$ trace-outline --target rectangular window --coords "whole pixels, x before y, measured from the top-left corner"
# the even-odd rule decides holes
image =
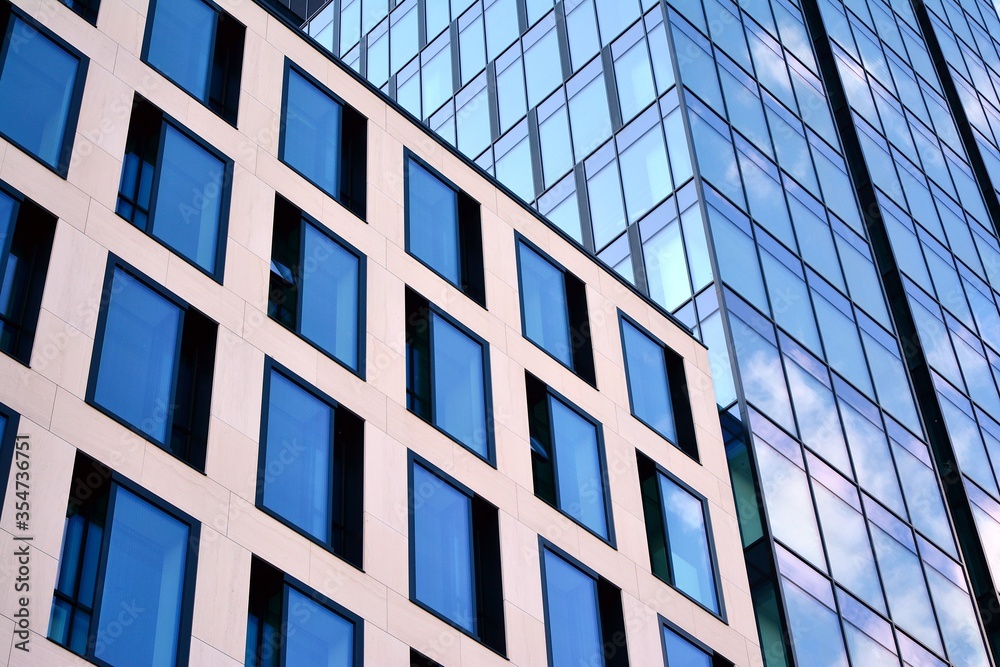
[[[97,17],[100,4],[100,0],[60,0],[67,6],[87,21],[96,26]]]
[[[483,459],[493,464],[493,435],[488,346],[486,342],[413,291],[406,289],[407,389],[407,408]]]
[[[117,203],[118,214],[220,282],[222,275],[233,164],[228,158],[192,135],[188,131],[143,99],[136,96],[131,115]]]
[[[733,663],[723,658],[700,642],[675,629],[661,618],[662,634],[666,667],[732,667]]]
[[[706,500],[678,481],[645,455],[637,452],[638,467],[652,571],[657,576],[716,615],[723,615],[717,582],[716,562]]]
[[[0,350],[25,364],[29,363],[56,224],[56,218],[20,195],[0,188]]]
[[[485,305],[485,291],[480,211],[478,203],[407,150],[404,155],[406,164],[405,191],[405,244],[408,252],[481,305]]]
[[[84,56],[46,29],[4,1],[0,1],[0,34],[4,35],[0,50],[0,101],[0,135],[65,178],[68,170],[88,61]]]
[[[217,324],[122,263],[111,256],[105,282],[86,401],[200,471],[204,469],[215,357]]]
[[[500,557],[498,512],[494,506],[411,453],[409,490],[410,574],[410,599],[419,605],[502,655],[506,653]]]
[[[363,622],[361,618],[315,591],[254,556],[251,565],[250,589],[245,664],[249,667],[268,667],[306,665],[329,667],[357,667],[363,664],[362,646]]]
[[[283,162],[361,218],[365,219],[366,159],[367,150],[366,119],[314,79],[286,60],[279,157]]]
[[[48,635],[50,639],[91,661],[109,665],[144,665],[160,667],[187,665],[200,523],[141,489],[79,452],[74,469]]]
[[[360,569],[362,561],[363,461],[363,420],[269,359],[265,366],[265,374],[256,503],[259,508]]]
[[[631,411],[634,416],[693,458],[698,459],[694,425],[688,398],[688,393],[682,357],[671,350],[624,314],[619,311],[626,374]]]
[[[526,372],[526,384],[533,479],[535,495],[544,500],[605,541],[614,542],[603,440],[600,425],[592,418],[533,376]]]
[[[245,27],[211,2],[204,0],[154,0],[148,14],[142,59],[233,125],[236,126],[245,33]]]
[[[288,201],[276,194],[273,232],[268,315],[295,332],[348,368],[362,376],[364,372],[364,347],[365,257],[352,247]]]
[[[518,237],[518,269],[521,304],[522,334],[540,347],[591,385],[596,386],[596,380],[587,307],[585,284],[528,243],[525,239]]]
[[[562,667],[566,665],[582,665],[606,667],[628,667],[626,632],[621,601],[621,591],[606,579],[542,541],[541,562],[546,631],[550,667]]]

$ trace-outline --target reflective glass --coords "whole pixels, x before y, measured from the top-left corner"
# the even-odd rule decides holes
[[[564,273],[526,246],[520,244],[518,248],[521,275],[520,286],[523,320],[522,324],[524,335],[566,365],[572,367],[572,354],[570,337],[569,318]]]
[[[573,167],[573,157],[570,139],[569,125],[566,107],[562,106],[549,117],[539,123],[539,138],[542,156],[542,168],[546,187],[553,185],[560,177]]]
[[[660,475],[659,479],[673,585],[713,611],[718,611],[717,590],[709,542],[704,503],[664,475]]]
[[[155,4],[147,49],[147,61],[173,81],[197,98],[204,100],[208,97],[209,77],[211,70],[217,13],[201,0],[158,0]]]
[[[570,3],[566,3],[567,17],[567,34],[569,43],[573,71],[579,70],[600,48],[593,0],[583,0],[575,8],[569,9]]]
[[[847,667],[848,663],[838,619],[836,613],[797,586],[784,579],[782,580],[794,653],[798,664],[828,667]]]
[[[498,55],[518,37],[519,32],[516,0],[496,0],[485,10],[486,30],[486,39],[488,60],[493,60]]]
[[[433,358],[434,395],[433,399],[435,422],[437,426],[483,457],[489,456],[488,447],[485,384],[484,355],[483,346],[436,314],[433,314]]]
[[[534,107],[562,82],[562,75],[557,35],[557,31],[553,28],[524,52],[524,64],[527,83],[528,107]]]
[[[902,516],[906,514],[892,460],[885,435],[879,426],[873,423],[860,412],[842,400],[841,409],[844,425],[858,480],[861,486],[881,502],[885,504]]]
[[[407,235],[408,251],[423,261],[456,286],[461,285],[459,225],[458,212],[458,199],[456,191],[413,160],[407,162]]]
[[[558,499],[560,509],[576,519],[602,537],[608,538],[608,524],[605,506],[605,490],[597,428],[589,421],[557,399],[549,398],[553,437]]]
[[[670,193],[673,187],[667,161],[665,144],[660,126],[657,124],[637,141],[621,152],[620,160],[626,207],[629,221],[634,222]]]
[[[667,627],[663,627],[663,637],[666,653],[666,667],[712,667],[712,660],[709,655]]]
[[[295,71],[291,69],[288,73],[282,156],[282,160],[301,173],[328,194],[336,199],[340,197],[340,155],[342,106]]]
[[[550,551],[545,549],[543,553],[545,599],[546,605],[546,628],[552,665],[559,666],[595,665],[603,664],[603,652],[597,591],[597,581]]]
[[[611,135],[611,126],[606,89],[603,78],[599,76],[589,83],[569,101],[570,119],[575,150],[578,160],[587,155]]]
[[[530,146],[527,135],[503,156],[497,158],[496,165],[496,173],[497,179],[506,185],[517,196],[526,202],[534,201],[534,185]]]
[[[301,324],[302,334],[351,368],[358,368],[360,259],[310,224],[306,224],[303,255]]]
[[[804,472],[772,448],[758,440],[756,449],[767,513],[775,536],[813,564],[825,571],[825,561],[810,494],[809,485]]]
[[[588,191],[595,248],[601,249],[622,232],[626,226],[625,213],[622,201],[622,191],[619,175],[617,161],[614,160],[588,179]]]
[[[623,343],[627,368],[627,374],[632,410],[635,415],[671,442],[677,443],[677,435],[674,420],[672,400],[663,348],[659,344],[637,329],[626,320],[622,320]]]
[[[990,661],[986,654],[974,607],[968,593],[961,589],[946,577],[932,567],[925,567],[927,577],[948,655],[952,662],[967,667],[989,667]]]
[[[282,636],[284,647],[284,667],[350,667],[354,664],[354,624],[290,586],[287,590],[287,605],[286,626]]]
[[[621,113],[624,122],[628,121],[655,99],[656,95],[649,58],[644,40],[640,40],[615,61],[615,76]]]
[[[885,612],[879,580],[864,518],[856,509],[820,484],[814,482],[812,486],[834,578],[876,609]]]
[[[679,220],[673,219],[648,239],[644,239],[643,250],[648,287],[651,298],[670,311],[679,306],[691,296],[691,289],[688,278],[688,268]],[[659,212],[654,212],[651,216],[655,216]],[[664,207],[670,207],[669,203]]]

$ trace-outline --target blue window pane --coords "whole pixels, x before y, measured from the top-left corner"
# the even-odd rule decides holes
[[[588,84],[569,101],[570,118],[577,160],[589,154],[611,134],[611,124],[608,105],[607,92],[602,75],[598,77]]]
[[[524,245],[519,245],[519,253],[521,277],[520,285],[524,335],[568,366],[572,365],[569,324],[565,285],[565,277],[561,271]]]
[[[572,168],[573,160],[568,119],[566,107],[562,106],[549,117],[539,123],[539,138],[541,149],[542,167],[545,187],[550,187],[564,174]]]
[[[825,538],[832,573],[835,579],[876,609],[884,613],[885,608],[872,550],[863,516],[856,509],[820,484],[814,482],[813,486],[817,507]]]
[[[215,269],[225,175],[225,163],[171,126],[166,124],[163,138],[161,167],[155,205],[152,234],[209,272]]]
[[[710,656],[673,631],[664,626],[663,631],[663,637],[667,658],[666,663],[668,667],[712,667],[712,661]]]
[[[121,270],[116,269],[113,277],[94,396],[94,401],[157,442],[164,443],[167,439],[174,383],[174,367],[180,346],[181,311],[178,307]]]
[[[519,31],[517,6],[515,0],[497,0],[485,10],[486,29],[486,40],[488,51],[488,59],[493,60],[498,55],[517,38]]]
[[[548,550],[543,550],[547,621],[546,625],[552,666],[557,667],[576,667],[582,665],[603,665],[603,651],[597,594],[597,581]]]
[[[360,259],[308,223],[305,228],[302,280],[302,294],[301,323],[303,335],[352,368],[358,368],[359,293]]]
[[[496,166],[496,175],[498,180],[509,188],[519,197],[527,203],[534,199],[534,185],[530,146],[527,136],[505,154],[497,159]],[[523,123],[519,129],[524,127]]]
[[[638,17],[638,8],[636,0],[596,0],[597,12],[603,44],[607,44],[625,29],[627,25]]]
[[[552,425],[558,499],[560,508],[602,537],[608,537],[603,476],[597,429],[593,424],[556,399],[549,398]]]
[[[667,161],[666,149],[661,129],[658,124],[621,153],[620,159],[626,206],[630,223],[634,222],[670,193],[673,187]]]
[[[288,667],[349,667],[354,664],[354,624],[314,601],[294,588],[288,588],[287,630],[284,634],[284,644],[285,652],[283,666]]]
[[[649,58],[644,40],[640,40],[615,61],[615,76],[623,121],[628,121],[655,99],[656,95]]]
[[[691,296],[691,289],[688,277],[688,269],[684,246],[681,235],[681,224],[674,218],[648,238],[643,237],[643,253],[646,264],[647,281],[652,299],[671,311],[679,306]],[[646,219],[651,221],[656,216],[660,216],[665,208],[661,208]],[[640,225],[640,229],[645,233],[646,225]]]
[[[627,366],[627,374],[632,410],[634,414],[670,441],[677,443],[677,435],[674,421],[673,408],[663,348],[625,320],[622,325],[624,347]]]
[[[600,47],[597,31],[597,26],[593,0],[584,0],[571,9],[572,2],[565,2],[567,17],[567,34],[569,41],[572,66],[574,72],[579,69],[595,54],[599,51]]]
[[[334,198],[338,198],[340,193],[340,155],[342,107],[325,93],[309,82],[294,70],[288,72],[287,105],[285,112],[282,160],[297,170]]]
[[[217,16],[216,12],[201,0],[158,0],[155,5],[147,52],[148,62],[194,96],[204,100],[208,95],[209,75],[212,63],[214,35]]]
[[[461,285],[460,264],[460,248],[457,193],[438,178],[411,159],[407,165],[408,172],[407,197],[408,247],[409,251],[455,285]]]
[[[488,447],[485,400],[484,350],[483,346],[435,314],[433,318],[434,392],[435,420],[437,425],[483,457],[488,457]]]
[[[267,434],[263,476],[263,505],[322,542],[329,542],[331,526],[331,504],[334,491],[331,487],[332,455],[331,446],[334,423],[333,411],[328,405],[277,372],[272,371],[267,409]]]
[[[785,595],[794,652],[799,665],[822,665],[826,667],[847,667],[848,663],[842,635],[836,614],[802,589],[786,580],[782,581]]]
[[[556,30],[553,28],[524,52],[524,63],[527,82],[527,94],[529,107],[534,107],[562,82],[562,74],[560,66],[560,57]]]
[[[676,587],[713,611],[718,611],[717,590],[708,539],[708,533],[702,501],[695,497],[661,474],[659,478],[673,583]]]
[[[74,89],[80,68],[80,61],[16,16],[11,16],[9,31],[9,42],[4,61],[0,66],[0,97],[4,102],[0,107],[0,132],[53,168],[69,160],[62,153],[67,135],[72,136],[72,128],[67,128]]]
[[[844,425],[858,480],[862,487],[899,514],[905,517],[906,513],[886,438],[880,427],[870,421],[861,413],[845,402],[841,402],[841,409]]]
[[[477,633],[472,534],[472,511],[470,498],[419,465],[413,466],[413,551],[414,557],[415,597],[471,633]]]
[[[954,664],[959,664],[965,667],[988,667],[991,663],[985,652],[984,645],[973,605],[968,593],[956,586],[953,582],[933,568],[924,566],[933,599],[938,613],[938,617],[948,654]]]
[[[478,156],[490,143],[489,96],[485,87],[463,106],[458,109],[457,115],[459,119],[457,126],[457,132],[458,148],[464,153],[471,156]]]
[[[120,487],[115,491],[114,508],[101,607],[101,615],[96,628],[97,639],[94,651],[95,656],[114,665],[172,666],[176,661],[190,527]]]
[[[625,213],[622,200],[622,189],[619,177],[618,165],[615,159],[588,179],[588,190],[595,247],[601,249],[622,232],[626,227]]]

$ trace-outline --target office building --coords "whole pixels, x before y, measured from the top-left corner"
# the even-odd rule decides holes
[[[333,666],[759,665],[763,662],[708,350],[665,309],[518,199],[302,32],[289,9],[262,2],[186,0],[0,0],[0,458],[5,484],[0,522],[0,663],[12,665],[326,665]],[[681,176],[675,201],[702,201]]]

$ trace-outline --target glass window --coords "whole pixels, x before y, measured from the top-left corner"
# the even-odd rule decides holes
[[[548,24],[552,26],[530,46],[526,46],[524,53],[524,64],[527,86],[528,107],[535,107],[562,82],[562,75],[559,46],[555,26],[554,14],[550,18],[535,28],[536,31],[545,29]],[[524,39],[528,40],[535,35],[530,33]]]
[[[603,443],[600,425],[531,375],[526,374],[534,488],[536,495],[560,510],[603,539],[613,541],[608,497]]]
[[[144,493],[136,493],[116,475],[84,455],[78,453],[73,477],[48,635],[50,639],[89,660],[104,664],[164,667],[187,664],[189,638],[181,628],[190,627],[195,566],[200,526],[187,516]],[[119,625],[119,633],[111,642],[108,627]]]
[[[100,0],[60,0],[66,5],[79,15],[92,24],[96,24],[96,21],[100,4]]]
[[[662,627],[664,647],[666,654],[666,667],[713,667],[712,657],[704,651],[667,626]]]
[[[493,60],[513,42],[517,39],[519,33],[517,4],[515,0],[494,0],[491,5],[488,1],[485,11],[486,37],[488,60]]]
[[[196,311],[153,288],[131,271],[112,264],[105,286],[87,398],[90,403],[196,468],[203,469],[208,426],[217,325]]]
[[[0,8],[0,29],[4,30],[4,42],[0,50],[0,97],[4,102],[0,107],[0,134],[64,177],[68,169],[84,78],[88,62],[80,55],[51,38],[50,34],[4,3]]]
[[[365,258],[353,248],[332,235],[317,222],[280,196],[276,196],[271,259],[268,315],[293,330],[352,370],[363,373],[364,328],[362,316],[364,297]]]
[[[257,505],[286,524],[326,547],[349,562],[360,565],[362,506],[360,480],[363,451],[363,420],[269,361],[265,370],[263,421],[258,469]]]
[[[137,98],[132,112],[117,201],[117,213],[140,229],[148,233],[203,270],[218,277],[222,272],[225,237],[225,228],[232,169],[232,162],[193,138],[144,100]]]
[[[569,101],[570,121],[576,155],[578,160],[588,155],[611,135],[611,125],[606,88],[599,62],[595,62],[569,83],[569,90],[573,89],[575,83],[583,83],[579,80],[594,77],[579,88],[578,92],[571,94]]]
[[[566,273],[521,240],[518,244],[518,261],[523,335],[592,384],[597,383],[594,373],[584,284],[571,274]]]
[[[279,152],[280,159],[361,218],[365,215],[366,166],[366,120],[355,111],[341,102],[316,82],[301,73],[289,63],[286,67],[286,82],[282,113],[282,129]]]
[[[651,68],[645,40],[641,39],[615,60],[615,76],[621,113],[623,122],[627,122],[654,100],[656,96],[653,80],[653,73]]]
[[[488,347],[483,340],[444,314],[416,293],[407,290],[407,406],[409,410],[435,426],[484,459],[492,460],[492,422],[490,414]]]
[[[659,124],[655,125],[629,146],[621,150],[620,160],[625,201],[629,222],[634,222],[667,196],[673,189],[664,140],[663,133]]]
[[[247,638],[245,664],[249,667],[271,667],[279,664],[291,667],[301,665],[321,665],[325,667],[352,667],[362,664],[361,646],[362,620],[358,617],[254,556],[251,567]]]
[[[485,294],[481,228],[479,204],[439,174],[408,153],[406,164],[406,246],[408,252],[480,304],[485,304]]]

